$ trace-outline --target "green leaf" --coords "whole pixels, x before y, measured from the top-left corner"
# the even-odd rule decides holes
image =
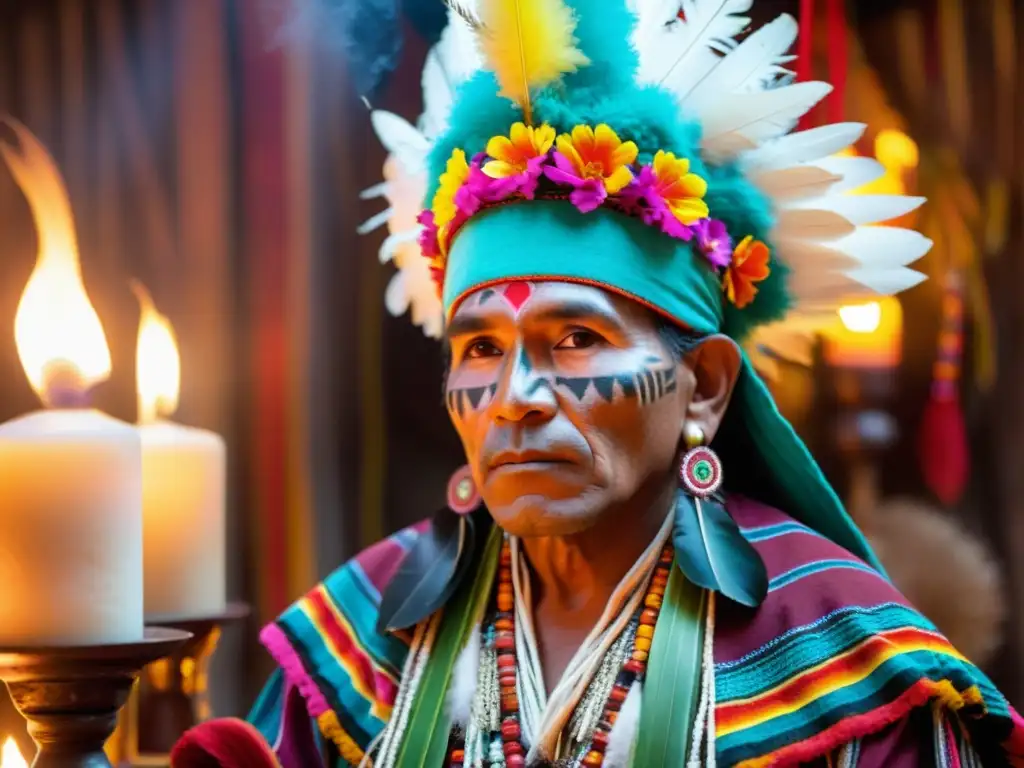
[[[446,707],[447,690],[455,663],[475,625],[483,615],[491,593],[497,567],[503,533],[497,526],[493,526],[482,555],[469,572],[477,577],[464,579],[450,604],[445,607],[437,637],[413,703],[397,764],[401,768],[441,768],[445,761],[451,728],[450,717]]]
[[[679,569],[672,568],[653,638],[642,695],[641,714],[636,747],[632,764],[638,768],[647,767],[674,768],[685,765],[693,722],[698,708],[704,632],[703,618],[706,606],[707,592],[685,579]]]

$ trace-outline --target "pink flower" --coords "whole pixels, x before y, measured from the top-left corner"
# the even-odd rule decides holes
[[[724,223],[718,220],[706,218],[700,220],[694,225],[698,240],[698,246],[715,268],[727,267],[731,263],[733,250],[732,241]]]
[[[640,216],[646,225],[659,227],[663,233],[671,237],[689,242],[693,235],[693,228],[685,224],[675,215],[659,189],[659,179],[651,166],[644,166],[630,185],[625,188],[621,194],[624,209],[629,213]]]
[[[437,259],[441,254],[439,242],[439,233],[434,214],[431,210],[426,209],[421,212],[417,218],[417,222],[423,226],[418,238],[418,243],[424,257],[431,260]]]
[[[559,152],[553,154],[555,166],[548,165],[544,169],[544,173],[553,183],[574,187],[569,199],[581,213],[588,213],[596,210],[607,197],[607,190],[603,178],[593,176],[585,178],[578,175],[572,161]]]

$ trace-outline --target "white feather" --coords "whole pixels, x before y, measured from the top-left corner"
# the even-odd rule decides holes
[[[796,209],[831,211],[840,215],[855,225],[863,225],[895,220],[918,208],[925,202],[925,198],[897,195],[830,195],[825,197],[791,202],[786,207]]]
[[[723,96],[704,116],[704,135],[710,139],[724,133],[736,132],[757,142],[762,142],[776,138],[788,132],[800,118],[832,91],[832,85],[819,82],[803,82],[761,92]]]
[[[765,144],[742,158],[744,169],[748,171],[763,171],[783,168],[828,157],[850,146],[860,139],[867,126],[862,123],[840,123],[792,133]]]
[[[847,276],[879,294],[886,295],[893,295],[909,289],[917,285],[926,279],[926,275],[904,267],[898,267],[891,269],[879,269],[867,268],[846,272]]]
[[[843,192],[852,191],[876,180],[885,174],[885,168],[876,159],[864,157],[832,157],[814,161],[814,166],[840,177],[841,181],[831,187],[830,192],[837,194]]]
[[[727,133],[704,142],[701,149],[701,154],[706,161],[715,164],[725,164],[743,153],[756,148],[757,144],[749,139],[737,133]]]
[[[773,231],[773,237],[779,239],[834,240],[852,234],[855,230],[855,225],[839,214],[831,211],[808,209],[785,209],[779,212],[778,219]]]
[[[902,267],[915,261],[927,253],[932,245],[932,241],[916,231],[897,227],[885,226],[860,226],[852,233],[830,243],[831,247],[853,257],[862,264],[873,267],[884,268]]]
[[[428,53],[422,76],[424,111],[418,122],[420,129],[425,137],[432,140],[442,134],[447,127],[456,89],[481,67],[482,59],[473,33],[457,14],[449,9],[448,14],[449,22],[436,45]],[[463,0],[463,5],[470,11],[474,10],[474,3]]]
[[[788,201],[810,198],[818,198],[828,193],[842,180],[842,176],[819,167],[810,165],[803,165],[775,171],[751,174],[749,178],[753,183],[778,204]]]
[[[786,54],[796,39],[798,27],[792,16],[785,14],[756,31],[721,59],[699,79],[693,83],[689,92],[683,96],[690,112],[699,116],[723,94],[746,92],[762,89],[773,77],[787,74],[783,64],[791,59]]]
[[[727,52],[735,46],[734,38],[746,29],[750,18],[738,16],[750,9],[753,0],[678,0],[674,3],[657,0],[652,3],[640,3],[638,27],[634,38],[641,56],[640,70],[642,81],[657,84],[674,94],[682,102],[692,89],[694,84],[701,81],[709,70],[717,66],[720,59],[718,54]],[[681,10],[686,21],[677,18]]]
[[[387,263],[393,259],[398,248],[403,244],[416,241],[419,235],[419,228],[416,229],[391,233],[386,237],[381,246],[378,253],[378,257],[381,264]]]
[[[788,275],[787,288],[793,301],[808,311],[824,311],[828,309],[834,310],[843,302],[864,301],[877,298],[878,292],[848,274],[858,270],[851,270],[846,274],[831,271],[795,270]]]
[[[390,314],[396,317],[400,316],[408,310],[410,303],[410,297],[406,288],[406,273],[400,269],[390,280],[385,292],[385,305]]]
[[[628,768],[633,744],[637,735],[641,711],[642,685],[638,682],[633,682],[609,735],[608,744],[605,754],[604,765],[608,768]]]
[[[861,262],[848,254],[834,248],[832,242],[827,245],[810,241],[799,239],[778,238],[775,245],[780,261],[795,270],[807,270],[813,273],[819,273],[831,270],[838,271],[845,269],[854,269],[861,266]]]
[[[394,211],[390,207],[376,214],[359,225],[356,230],[358,234],[363,235],[367,234],[384,225],[389,221]]]
[[[466,645],[459,655],[453,668],[447,702],[449,712],[452,722],[464,726],[469,722],[473,699],[475,694],[479,669],[479,652],[481,638],[479,624],[473,630]]]
[[[417,174],[423,167],[431,145],[424,135],[406,120],[392,113],[381,110],[374,110],[371,114],[371,121],[378,138],[386,149],[397,158],[409,175]]]
[[[364,200],[373,199],[386,196],[388,188],[388,182],[384,181],[365,189],[360,192],[359,197]]]

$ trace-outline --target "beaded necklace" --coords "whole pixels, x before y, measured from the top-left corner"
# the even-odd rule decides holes
[[[492,765],[503,763],[506,768],[524,768],[526,751],[522,741],[522,730],[517,689],[517,666],[511,546],[506,538],[500,554],[494,603],[494,620],[489,632],[497,659],[497,691],[500,704],[500,719],[501,753],[488,755],[487,762]],[[643,602],[634,621],[635,633],[632,637],[632,650],[618,672],[590,738],[589,744],[576,764],[588,768],[602,768],[613,726],[633,684],[644,680],[655,626],[660,611],[674,556],[672,545],[666,543],[655,568]],[[465,731],[453,735],[449,759],[449,768],[463,768],[466,758]]]

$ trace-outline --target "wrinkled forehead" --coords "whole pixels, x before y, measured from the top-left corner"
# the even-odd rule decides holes
[[[467,295],[454,311],[448,329],[448,336],[457,336],[482,324],[500,324],[523,325],[538,322],[554,321],[589,320],[615,324],[628,328],[640,324],[652,326],[653,318],[648,310],[637,302],[599,287],[585,284],[559,281],[515,281],[481,288]]]

